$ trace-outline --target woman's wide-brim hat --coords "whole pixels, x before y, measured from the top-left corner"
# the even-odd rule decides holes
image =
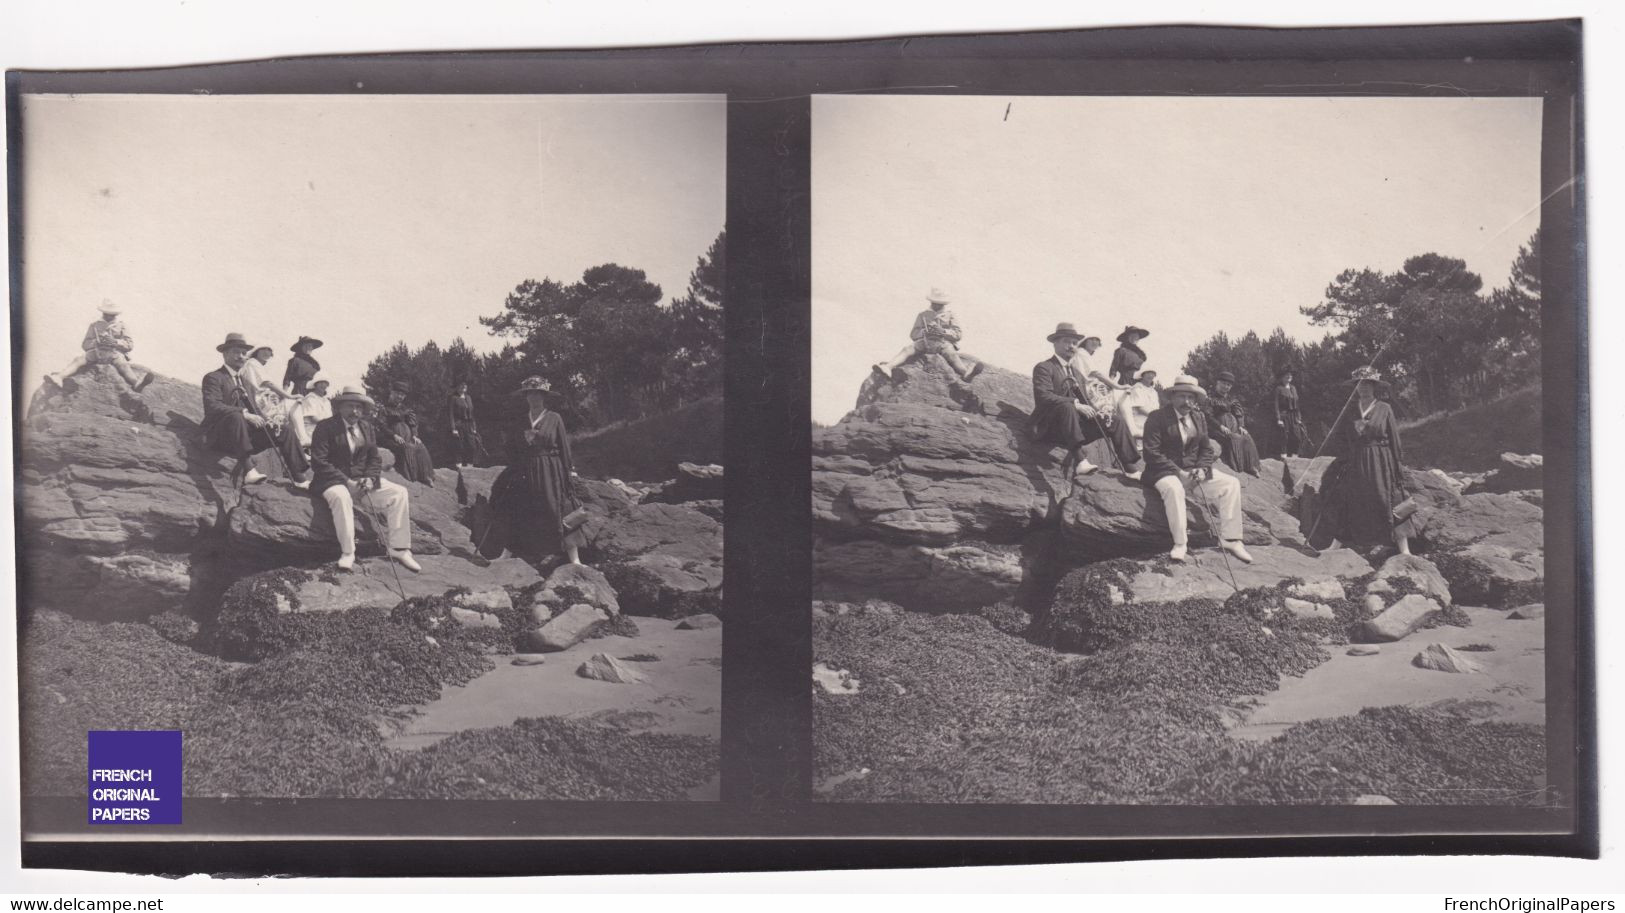
[[[318,371],[311,377],[307,383],[307,389],[312,388],[319,384],[330,384],[331,380],[324,372]]]
[[[1068,322],[1062,322],[1057,324],[1055,331],[1047,337],[1047,341],[1054,342],[1062,338],[1072,338],[1081,340],[1085,337],[1079,332],[1078,332],[1073,324]]]
[[[1134,341],[1134,337],[1143,338],[1150,336],[1149,330],[1132,325],[1128,325],[1115,339],[1120,342],[1130,342]]]
[[[252,351],[255,347],[248,343],[242,333],[228,333],[225,341],[216,347],[217,352],[225,352],[231,349],[239,348]]]
[[[361,387],[353,385],[346,385],[341,389],[340,393],[333,397],[332,401],[335,405],[349,402],[353,402],[368,406],[376,406],[375,401],[365,393]]]
[[[1373,366],[1367,365],[1356,368],[1351,374],[1351,380],[1357,384],[1364,381],[1383,386],[1387,384],[1380,373]]]
[[[1143,367],[1137,372],[1135,380],[1143,379],[1149,376],[1153,378],[1159,374],[1155,368]]]
[[[928,302],[935,304],[947,304],[951,302],[951,297],[944,291],[937,287],[932,287],[926,295]]]
[[[289,348],[296,352],[300,346],[307,345],[312,349],[319,348],[323,345],[323,341],[319,339],[305,335],[301,335],[297,341]]]
[[[1082,341],[1081,345],[1087,346],[1090,341],[1098,343],[1102,341],[1100,336],[1088,335]]]
[[[1174,384],[1168,389],[1167,393],[1187,393],[1198,396],[1204,396],[1206,391],[1199,384],[1196,378],[1189,375],[1177,375]]]
[[[105,315],[114,316],[122,314],[122,307],[109,299],[104,299],[97,309]]]
[[[551,387],[549,383],[541,377],[533,375],[524,379],[518,387],[518,392],[522,394],[527,394],[533,392],[546,394],[551,392]]]
[[[266,353],[269,356],[274,354],[274,349],[269,346],[258,346],[253,349],[250,354],[251,357],[257,357],[262,352]]]

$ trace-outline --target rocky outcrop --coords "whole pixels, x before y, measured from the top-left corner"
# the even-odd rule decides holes
[[[1520,454],[1505,452],[1500,455],[1500,464],[1497,469],[1487,474],[1483,482],[1472,487],[1474,492],[1504,493],[1544,489],[1543,455],[1539,454]]]
[[[1167,549],[1172,541],[1161,497],[1141,483],[1117,473],[1096,472],[1079,480],[1075,492],[1062,503],[1060,517],[1065,548],[1086,560],[1143,555]],[[1243,541],[1249,545],[1304,545],[1299,520],[1289,511],[1290,501],[1278,479],[1231,472],[1242,484]],[[1193,543],[1216,543],[1207,512],[1195,497],[1186,499],[1189,529]]]
[[[1419,594],[1411,594],[1405,596],[1384,610],[1365,621],[1362,631],[1365,640],[1376,642],[1390,642],[1400,640],[1419,629],[1438,614],[1441,607],[1437,602]]]
[[[1423,595],[1433,599],[1445,607],[1452,604],[1452,595],[1446,581],[1436,565],[1424,558],[1414,555],[1393,555],[1378,569],[1376,577],[1366,588],[1367,594],[1388,594],[1396,591],[1395,581],[1402,578],[1410,581],[1418,587]]]
[[[862,383],[855,409],[835,425],[814,431],[812,488],[815,537],[815,591],[823,598],[879,596],[903,601],[911,608],[934,611],[970,609],[1014,595],[1032,583],[1032,574],[1049,562],[1055,516],[1065,493],[1058,465],[1064,452],[1034,442],[1026,430],[1033,401],[1030,378],[989,365],[967,385],[939,357],[932,354],[895,370],[891,381],[872,375]],[[1102,445],[1089,445],[1091,461],[1109,467],[1112,458]]]
[[[1317,556],[1287,546],[1262,546],[1248,549],[1255,560],[1251,565],[1231,559],[1226,563],[1224,553],[1216,549],[1193,550],[1185,563],[1159,561],[1145,562],[1143,568],[1129,577],[1123,596],[1124,602],[1138,604],[1175,602],[1194,597],[1225,599],[1239,588],[1275,587],[1290,579],[1338,578],[1353,579],[1371,573],[1371,564],[1352,550],[1329,549]]]
[[[599,564],[620,598],[622,610],[632,614],[674,617],[721,610],[723,535],[720,521],[687,505],[656,504],[634,504],[613,515],[592,517],[583,529],[589,543],[583,554],[589,562]]]
[[[128,620],[187,606],[197,617],[212,618],[231,583],[268,570],[287,571],[278,592],[307,611],[333,611],[399,602],[388,563],[366,561],[383,552],[364,503],[356,514],[361,573],[333,577],[336,542],[327,506],[285,480],[273,454],[261,466],[272,478],[237,492],[229,483],[230,461],[205,452],[200,444],[201,392],[196,385],[159,377],[137,395],[110,368],[97,366],[36,394],[21,435],[20,536],[26,601],[85,616]],[[622,485],[577,478],[576,494],[590,514],[588,555],[629,579],[635,612],[671,609],[681,616],[719,608],[722,541],[720,501],[639,505]],[[400,572],[408,595],[438,595],[454,587],[529,586],[540,577],[519,559],[478,560],[470,527],[489,506],[489,492],[501,468],[437,469],[432,488],[385,473],[411,494],[412,548],[426,568],[421,576]],[[614,588],[601,575],[580,590],[608,595],[579,599],[615,615]],[[694,466],[693,494],[718,495],[721,467]]]

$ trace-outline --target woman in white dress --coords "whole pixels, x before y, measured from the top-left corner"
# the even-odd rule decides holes
[[[1083,382],[1090,405],[1096,408],[1101,414],[1102,419],[1108,423],[1114,419],[1118,411],[1118,405],[1129,388],[1112,380],[1106,370],[1099,365],[1095,354],[1102,344],[1099,336],[1088,336],[1074,353],[1071,362],[1072,370]]]
[[[1138,373],[1137,382],[1123,394],[1118,404],[1117,417],[1128,427],[1136,449],[1140,450],[1146,416],[1161,407],[1160,393],[1155,386],[1156,370],[1146,368]]]
[[[284,456],[290,472],[297,478],[296,487],[306,488],[310,485],[308,455],[314,429],[319,422],[332,416],[332,406],[326,395],[329,387],[329,379],[319,371],[307,383],[307,393],[296,400],[287,412],[287,427],[283,438]]]
[[[279,434],[286,421],[289,404],[296,398],[267,378],[266,368],[274,353],[270,346],[263,346],[256,348],[241,370],[242,378],[256,395],[256,404],[262,417]]]

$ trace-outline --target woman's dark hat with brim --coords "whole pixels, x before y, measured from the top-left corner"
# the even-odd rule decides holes
[[[393,381],[388,388],[393,392],[398,392],[404,394],[410,393],[410,387],[408,383],[404,381]]]
[[[533,375],[524,379],[519,386],[517,391],[521,394],[527,394],[533,392],[546,394],[551,393],[551,387],[549,383],[540,376]]]
[[[1126,343],[1135,341],[1129,337],[1137,334],[1141,339],[1150,335],[1149,330],[1131,325],[1128,325],[1123,332],[1116,337],[1116,341]]]
[[[1054,342],[1062,338],[1072,338],[1081,340],[1085,337],[1078,332],[1072,323],[1066,322],[1062,322],[1057,324],[1056,330],[1047,337],[1047,341]]]
[[[1275,371],[1275,376],[1279,378],[1289,373],[1297,374],[1295,366],[1290,365],[1285,365],[1278,367]]]
[[[1215,376],[1215,381],[1224,381],[1233,384],[1235,383],[1235,377],[1230,371],[1221,371]]]
[[[302,335],[289,349],[296,351],[303,345],[309,345],[311,349],[320,348],[323,344],[322,340],[312,337]]]
[[[225,352],[230,349],[241,348],[247,350],[252,351],[256,348],[247,342],[243,334],[239,333],[228,333],[225,341],[216,347],[217,352]]]

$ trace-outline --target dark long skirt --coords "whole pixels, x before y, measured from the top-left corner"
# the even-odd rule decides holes
[[[1036,409],[1033,415],[1030,431],[1038,440],[1074,451],[1086,444],[1106,437],[1122,468],[1128,471],[1140,458],[1131,434],[1123,422],[1114,422],[1109,427],[1099,420],[1085,418],[1069,405],[1055,405]]]
[[[425,445],[420,440],[409,443],[404,443],[393,449],[396,459],[396,471],[408,480],[432,486],[434,478],[432,459]]]
[[[1284,426],[1277,426],[1278,438],[1278,452],[1283,455],[1300,455],[1309,449],[1309,443],[1307,429],[1297,413],[1289,413],[1284,415]]]
[[[1225,464],[1238,471],[1258,476],[1260,469],[1260,458],[1256,444],[1247,430],[1238,431],[1219,431],[1217,435],[1223,448],[1221,458]]]
[[[580,527],[566,532],[562,524],[563,517],[580,507],[572,483],[561,458],[555,454],[532,455],[524,461],[522,477],[516,478],[497,506],[509,518],[508,547],[518,556],[535,559],[563,553],[566,545],[579,547],[586,542]]]
[[[1392,543],[1394,529],[1393,508],[1405,498],[1401,469],[1389,445],[1361,446],[1353,456],[1337,458],[1327,475],[1334,477],[1334,486],[1327,494],[1332,512],[1327,518],[1338,540],[1347,545],[1371,546]]]

